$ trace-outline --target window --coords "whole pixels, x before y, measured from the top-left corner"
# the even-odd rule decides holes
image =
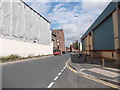
[[[89,35],[91,36],[91,32]]]
[[[37,40],[34,40],[34,43],[37,43]]]

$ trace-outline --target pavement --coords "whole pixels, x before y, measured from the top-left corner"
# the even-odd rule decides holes
[[[69,61],[68,62],[69,65],[72,69],[73,67],[74,72],[76,72],[88,77],[98,79],[96,80],[100,80],[110,84],[113,84],[109,86],[117,87],[119,88],[120,86],[119,79],[120,81],[120,69],[117,68],[115,64],[115,62],[110,62],[112,61],[108,62],[109,61],[105,62],[105,67],[101,67],[100,62],[100,60],[93,59],[92,61],[92,65],[91,62],[91,58],[87,57],[85,61],[85,56],[79,57],[78,58],[78,54],[71,54],[71,57]],[[108,64],[110,64],[110,68],[109,66]]]

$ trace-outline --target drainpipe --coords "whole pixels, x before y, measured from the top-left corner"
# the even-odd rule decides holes
[[[120,11],[119,13],[118,0],[116,3],[116,9],[117,15],[118,21],[117,19],[118,25],[118,49],[116,50],[117,52],[117,60],[118,58],[117,62],[119,66],[120,64],[120,55],[119,57],[120,53],[120,13],[119,15]]]

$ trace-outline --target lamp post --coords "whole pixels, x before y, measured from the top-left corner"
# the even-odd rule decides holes
[[[78,58],[80,54],[80,43],[78,39]],[[78,16],[77,15],[73,16],[76,18],[77,25],[76,23],[77,27],[77,32],[78,30]]]

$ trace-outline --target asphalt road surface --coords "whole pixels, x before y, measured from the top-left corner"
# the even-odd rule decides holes
[[[66,61],[70,58],[70,54],[64,54],[66,55],[58,56],[53,56],[45,58],[38,59],[34,60],[28,61],[12,64],[7,65],[3,65],[2,70],[2,84],[3,88],[111,88],[107,86],[96,82],[85,78],[73,72],[66,67],[65,66]]]
[[[73,72],[67,68],[66,68],[59,78],[56,80],[51,88],[109,88],[111,87],[102,84],[88,79],[81,76],[80,75]]]
[[[2,68],[2,88],[47,88],[48,86],[54,78],[61,70],[65,65],[65,62],[69,59],[70,55],[68,54],[64,54],[66,55],[57,56],[53,56],[45,58],[43,58],[35,60],[27,61],[19,63],[12,64],[6,65],[5,64]]]

